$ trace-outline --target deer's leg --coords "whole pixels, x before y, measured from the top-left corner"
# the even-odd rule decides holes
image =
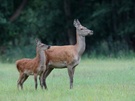
[[[21,86],[21,81],[23,77],[23,73],[20,73],[19,80],[18,78],[17,85],[18,90],[20,85]],[[23,87],[21,87],[21,88],[22,88]]]
[[[74,88],[73,87],[73,73],[74,75],[73,68],[70,66],[68,66],[68,73],[70,81],[70,89]]]
[[[43,88],[41,82],[41,75],[39,75],[39,80],[41,88]]]
[[[37,89],[37,84],[38,86],[37,81],[37,74],[35,72],[34,77],[35,85],[35,89]]]
[[[54,68],[49,68],[44,72],[42,81],[43,83],[44,88],[47,89],[46,80],[46,79],[51,72]]]
[[[21,83],[21,84],[23,88],[23,83],[27,80],[28,76],[27,74],[24,74],[23,79],[22,78]]]
[[[21,89],[23,89],[23,83],[22,82],[25,77],[25,74],[23,74],[21,78],[20,83]]]
[[[74,66],[73,69],[73,75],[74,77],[75,68]]]
[[[43,73],[41,73],[39,77],[40,85],[43,90],[43,85],[42,81],[43,77]]]

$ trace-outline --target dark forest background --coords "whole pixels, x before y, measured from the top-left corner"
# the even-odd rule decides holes
[[[86,43],[87,45],[84,57],[85,56],[90,57],[103,57],[101,56],[110,57],[123,57],[134,56],[135,48],[135,0],[0,0],[0,57],[1,61],[14,62],[16,59],[24,57],[35,57],[35,37],[41,39],[43,43],[54,45],[66,45],[75,43],[75,29],[73,25],[73,19],[79,19],[82,24],[88,28],[94,30],[94,35],[92,36],[86,37]]]

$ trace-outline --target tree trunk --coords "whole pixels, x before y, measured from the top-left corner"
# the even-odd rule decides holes
[[[70,0],[64,0],[64,9],[66,17],[67,33],[69,38],[69,44],[75,44],[75,35],[73,29],[71,25],[73,25],[72,21],[73,23],[73,21],[71,13],[71,7]]]
[[[22,2],[15,12],[9,19],[10,22],[13,22],[20,14],[25,5],[27,1],[28,0],[23,0]]]

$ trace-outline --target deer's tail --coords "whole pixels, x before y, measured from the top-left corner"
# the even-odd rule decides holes
[[[16,61],[16,67],[18,71],[19,73],[20,71],[19,61]]]

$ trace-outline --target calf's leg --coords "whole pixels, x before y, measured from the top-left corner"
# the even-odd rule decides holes
[[[22,78],[21,83],[21,84],[23,88],[23,83],[27,80],[28,76],[29,75],[24,74],[23,76],[23,80]]]
[[[37,84],[38,86],[37,81],[37,74],[34,74],[34,78],[35,84],[35,89],[37,89]]]
[[[46,79],[51,72],[54,68],[49,68],[48,66],[48,69],[44,72],[42,80],[44,88],[47,89],[46,80]]]
[[[19,80],[18,78],[17,85],[18,90],[20,85],[22,90],[21,81],[23,78],[23,73],[20,73]]]

